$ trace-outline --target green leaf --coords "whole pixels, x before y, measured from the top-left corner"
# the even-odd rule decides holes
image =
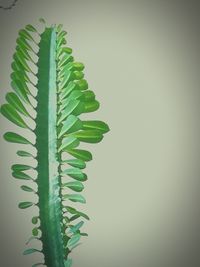
[[[27,255],[37,252],[41,252],[39,250],[32,248],[28,249],[26,249],[23,253],[23,255]]]
[[[70,232],[75,233],[83,226],[84,222],[82,221],[80,222],[75,225],[71,227],[70,228]]]
[[[28,40],[33,41],[34,41],[33,37],[31,36],[29,32],[24,29],[21,29],[19,32],[19,36],[21,36]]]
[[[23,180],[33,180],[30,176],[21,171],[14,171],[16,172],[12,172],[12,176],[15,178]]]
[[[33,167],[27,165],[19,164],[13,164],[15,165],[11,165],[13,166],[11,167],[13,171],[23,171],[33,169]]]
[[[64,55],[68,54],[72,54],[72,50],[73,52],[72,48],[68,47],[59,46],[61,47],[58,46],[57,54],[57,58],[59,58],[63,56]],[[68,64],[64,64],[64,68],[66,65]],[[73,60],[75,59],[71,60],[71,63]]]
[[[71,251],[72,247],[73,249],[75,245],[79,242],[81,235],[80,234],[76,234],[72,236],[69,240],[67,244],[67,246]]]
[[[23,128],[29,128],[28,126],[19,115],[15,110],[10,104],[4,104],[1,106],[1,110],[0,110],[2,114],[3,115],[9,120],[19,126]]]
[[[34,205],[34,203],[30,202],[20,202],[18,206],[20,209],[25,209],[30,207]],[[28,254],[29,254],[29,253],[28,252]],[[25,254],[24,253],[24,255],[25,255]]]
[[[30,101],[27,95],[27,93],[25,89],[25,88],[20,81],[16,80],[14,82],[14,79],[11,83],[11,85],[13,89],[21,99],[23,101],[26,103],[30,104]],[[21,83],[21,87],[20,85]]]
[[[67,187],[73,190],[73,191],[80,192],[84,189],[84,186],[81,182],[77,181],[73,181],[75,182],[71,182],[65,183],[61,186],[66,187]]]
[[[32,229],[32,232],[33,236],[38,236],[39,232],[37,227],[36,227]]]
[[[25,151],[19,150],[21,151],[17,151],[17,155],[23,157],[33,157],[34,159],[34,156],[30,153]]]
[[[85,130],[97,130],[103,132],[101,133],[105,133],[109,131],[110,130],[108,126],[105,122],[97,120],[92,120],[90,121],[82,121],[82,128]]]
[[[86,233],[80,233],[81,236],[88,236],[88,234]]]
[[[73,133],[73,136],[77,138],[80,141],[90,143],[96,143],[100,142],[103,138],[103,136],[101,132],[96,130],[83,130],[75,133]]]
[[[64,54],[62,58],[58,63],[58,68],[60,69],[66,64],[73,61],[75,59],[69,54]]]
[[[58,72],[58,80],[61,81],[61,80],[64,76],[70,72],[71,74],[71,69],[73,65],[73,62],[71,61],[69,62],[62,67],[60,69]],[[71,80],[69,83],[72,82]]]
[[[37,216],[36,216],[32,218],[32,222],[33,224],[37,224],[38,222],[39,217]]]
[[[17,52],[21,54],[21,56],[25,59],[23,60],[27,59],[25,60],[30,61],[34,63],[33,59],[32,58],[27,50],[22,48],[23,47],[17,46],[16,49]]]
[[[17,50],[14,55],[13,58],[15,61],[19,61],[23,67],[24,70],[28,72],[32,72],[32,71],[26,61],[23,55],[20,50]]]
[[[34,192],[34,190],[28,186],[23,185],[22,184],[21,189],[27,192]]]
[[[71,71],[67,70],[67,72],[65,72],[61,80],[58,85],[58,88],[60,92],[66,85],[67,87],[67,84],[72,78],[73,73]]]
[[[71,267],[72,265],[72,259],[71,258],[67,258],[69,259],[65,260],[65,264],[64,262],[65,267]]]
[[[13,57],[14,61],[13,62],[13,70],[15,69],[19,72],[24,73],[22,74],[26,73],[26,70],[25,70],[23,65],[21,61],[17,55],[16,56],[16,52]],[[26,48],[21,48],[23,47],[18,45],[17,48],[18,46],[18,52],[20,48],[20,50],[24,49],[25,52]]]
[[[100,103],[96,100],[89,102],[84,102],[84,113],[93,112],[99,109],[100,105]]]
[[[63,197],[64,201],[65,199],[72,200],[70,201],[74,202],[86,203],[86,201],[84,197],[82,195],[78,194],[67,194],[63,195]]]
[[[84,73],[80,71],[74,71],[73,74],[73,79],[78,80],[80,80],[84,78]]]
[[[84,173],[78,168],[70,168],[65,170],[60,174],[65,175],[67,175],[79,181],[86,181],[87,179],[87,175]]]
[[[32,117],[30,115],[25,108],[22,103],[18,96],[13,92],[8,93],[6,95],[6,99],[11,106],[22,114],[28,117]]]
[[[81,100],[83,97],[83,92],[79,90],[73,90],[70,94],[67,99],[71,100],[72,99]]]
[[[77,219],[78,218],[80,218],[80,215],[76,214],[77,215],[73,215],[69,220],[71,222]]]
[[[79,168],[80,169],[84,169],[86,167],[86,163],[82,160],[78,159],[68,159],[70,160],[65,160],[61,162],[64,163],[68,163],[70,166]]]
[[[12,65],[12,70],[13,68],[14,72],[12,72],[10,76],[13,81],[18,80],[19,80],[24,83],[29,82],[31,82],[30,78],[28,76],[25,71],[19,70],[16,64],[16,62],[13,62]]]
[[[59,138],[65,134],[67,134],[80,130],[82,128],[82,124],[81,120],[77,117],[73,115],[69,115],[66,120],[63,124],[63,125],[59,134],[58,137]]]
[[[75,215],[79,215],[84,218],[88,220],[89,220],[89,217],[84,213],[76,210],[76,209],[69,206],[66,207],[66,208],[68,212]]]
[[[88,102],[89,101],[94,101],[95,99],[95,95],[93,91],[89,90],[88,90],[83,93],[84,99],[84,101]]]
[[[67,35],[67,32],[63,30],[62,31],[58,31],[60,32],[57,34],[58,41],[61,37],[62,38]]]
[[[28,144],[33,144],[25,138],[20,135],[13,132],[8,132],[3,135],[5,136],[3,136],[6,141],[13,143]]]
[[[58,33],[62,30],[63,24],[59,24],[57,27],[57,31]]]
[[[78,159],[80,159],[84,161],[88,161],[92,160],[92,155],[89,151],[81,149],[70,149],[72,150],[68,150],[68,153]]]
[[[16,43],[21,47],[24,49],[28,50],[29,51],[34,52],[34,51],[27,41],[26,40],[26,39],[20,36],[20,37],[17,38]]]
[[[65,108],[62,113],[61,116],[58,121],[57,125],[59,125],[64,119],[71,114],[76,115],[78,115],[82,113],[84,109],[84,106],[82,102],[78,100],[70,100]]]
[[[80,79],[82,80],[79,80],[75,82],[77,85],[79,89],[83,91],[83,90],[87,90],[88,88],[88,84],[86,80],[84,79]]]
[[[44,24],[46,24],[46,21],[42,18],[40,18],[39,21],[40,22]]]
[[[84,64],[80,62],[73,62],[72,68],[78,71],[82,71],[84,68]]]
[[[37,32],[37,31],[34,26],[33,26],[29,24],[28,25],[27,24],[25,28],[29,31],[32,32]]]
[[[61,48],[59,47],[62,46],[64,44],[66,44],[66,41],[64,36],[62,35],[58,37],[57,42],[57,49]]]
[[[76,88],[77,88],[77,85],[72,81],[70,81],[66,87],[62,89],[61,94],[60,92],[60,96],[59,96],[61,101],[66,97]]]
[[[68,53],[66,54],[71,54],[73,52],[72,48],[68,47],[63,47],[63,52]]]
[[[71,149],[77,147],[79,144],[80,143],[78,139],[72,136],[71,136],[64,138],[61,145],[58,150],[58,152],[63,151],[68,151],[66,150]]]

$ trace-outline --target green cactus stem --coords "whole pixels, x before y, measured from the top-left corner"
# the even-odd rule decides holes
[[[35,134],[35,143],[15,132],[8,132],[4,134],[4,139],[10,142],[34,146],[37,152],[36,156],[26,149],[17,151],[18,157],[31,157],[37,160],[36,168],[22,164],[13,164],[12,169],[13,177],[27,183],[31,181],[37,184],[37,191],[24,183],[20,188],[28,193],[32,192],[38,195],[38,202],[24,201],[19,203],[19,208],[24,209],[36,205],[39,209],[39,215],[32,218],[33,227],[32,235],[27,243],[34,239],[42,240],[42,251],[35,248],[29,248],[24,251],[24,255],[39,252],[44,254],[44,262],[35,264],[32,266],[45,265],[49,267],[69,267],[73,264],[69,254],[78,245],[82,236],[88,235],[80,230],[84,223],[84,219],[89,219],[88,215],[73,207],[74,202],[86,203],[85,197],[81,193],[84,188],[84,183],[87,179],[87,175],[82,171],[86,166],[86,162],[92,160],[92,155],[89,151],[79,148],[82,142],[91,143],[97,143],[101,141],[105,133],[109,131],[109,127],[105,122],[98,120],[81,120],[81,114],[96,111],[99,107],[99,103],[96,99],[94,92],[89,89],[83,73],[84,65],[74,61],[71,48],[65,46],[66,42],[65,37],[67,33],[62,29],[62,25],[54,25],[47,27],[40,34],[32,25],[28,25],[23,29],[19,31],[16,50],[13,56],[11,79],[11,85],[14,91],[6,94],[7,103],[1,106],[1,113],[9,120],[18,126],[27,129]],[[33,168],[37,173],[37,177],[33,178],[27,171]],[[32,69],[31,64],[35,64],[37,70],[36,74]],[[35,120],[35,128],[31,127],[31,120]],[[32,90],[33,84],[37,92],[35,96]],[[36,83],[32,80],[31,75],[36,77]],[[38,36],[40,41],[36,43]],[[37,51],[34,47],[37,43]],[[34,111],[37,117],[33,116]],[[33,58],[38,57],[37,61]]]

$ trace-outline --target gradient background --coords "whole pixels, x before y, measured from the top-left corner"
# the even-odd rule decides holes
[[[199,135],[200,125],[199,121],[200,97],[199,86],[200,82],[199,63],[199,9],[198,1],[132,1],[124,0],[117,1],[61,0],[57,1],[33,0],[19,0],[11,11],[0,10],[0,91],[0,104],[4,103],[5,95],[10,89],[11,62],[18,30],[28,24],[39,25],[38,18],[43,17],[49,24],[62,23],[68,32],[68,45],[72,47],[75,59],[85,63],[85,76],[101,104],[101,109],[94,114],[88,114],[88,118],[102,119],[108,123],[111,130],[102,143],[91,147],[95,159],[87,167],[88,180],[84,193],[88,203],[81,208],[90,216],[91,220],[85,223],[84,229],[90,236],[82,239],[82,245],[76,248],[72,254],[74,267],[196,267],[200,266],[199,205],[199,158],[200,154]],[[7,143],[0,138],[1,161],[0,208],[0,266],[13,267],[28,267],[42,257],[38,255],[22,256],[26,241],[30,237],[32,226],[30,221],[35,212],[32,208],[21,212],[17,207],[19,201],[31,200],[31,195],[20,190],[21,182],[11,178],[10,164],[21,162],[14,152],[21,146]],[[0,121],[1,136],[5,131],[18,129],[18,133],[23,132],[1,116]],[[12,2],[0,0],[5,3]]]

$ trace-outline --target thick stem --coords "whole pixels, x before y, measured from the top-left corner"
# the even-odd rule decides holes
[[[39,46],[38,75],[38,81],[37,110],[36,127],[35,131],[36,135],[36,142],[38,166],[37,165],[38,176],[37,180],[38,184],[38,191],[39,201],[38,205],[39,209],[42,235],[41,239],[43,244],[43,251],[45,259],[45,264],[49,267],[64,267],[64,263],[65,257],[64,252],[62,228],[62,211],[60,191],[59,161],[57,151],[57,132],[56,128],[57,112],[56,71],[56,33],[55,28],[46,28],[44,32],[41,36],[41,40]]]

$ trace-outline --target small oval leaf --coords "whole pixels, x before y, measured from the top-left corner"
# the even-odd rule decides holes
[[[75,167],[80,169],[84,169],[86,167],[86,163],[82,160],[78,159],[68,159],[70,160],[65,160],[61,162],[64,163],[68,163],[70,166]]]
[[[39,218],[40,217],[36,216],[34,217],[33,217],[31,221],[32,221],[33,224],[37,224],[39,219]]]
[[[30,45],[27,41],[26,39],[21,36],[19,36],[16,41],[16,42],[22,49],[26,49],[29,51],[35,52],[34,51]]]
[[[89,90],[88,90],[83,93],[84,101],[87,101],[85,102],[90,101],[94,101],[95,99],[95,95],[93,91]]]
[[[67,199],[72,201],[73,202],[77,202],[85,204],[86,202],[86,200],[82,195],[78,194],[65,194],[64,196],[63,194],[63,199],[66,200]]]
[[[73,68],[74,69],[80,71],[82,71],[84,68],[84,64],[80,62],[73,62],[73,66],[72,64]]]
[[[2,114],[3,115],[9,120],[14,123],[20,127],[25,128],[29,128],[28,126],[19,115],[13,107],[9,104],[4,104],[1,106],[1,110],[0,110]]]
[[[27,192],[34,192],[34,190],[28,186],[23,185],[22,184],[21,189]]]
[[[73,190],[73,191],[80,192],[84,189],[84,186],[81,182],[77,181],[73,181],[75,182],[71,182],[65,183],[61,186],[66,187],[67,187]]]
[[[81,236],[88,236],[88,234],[86,233],[80,233]]]
[[[14,171],[23,171],[33,169],[33,167],[27,165],[19,164],[15,164],[13,165],[12,165],[11,169]]]
[[[78,159],[80,159],[84,161],[88,161],[92,160],[92,155],[89,151],[81,149],[70,149],[72,150],[68,150],[68,153]]]
[[[76,209],[69,206],[66,206],[67,211],[72,214],[81,216],[82,217],[88,220],[89,220],[89,217],[84,213],[77,210]]]
[[[34,203],[30,202],[20,202],[18,206],[20,209],[25,209],[30,207],[34,205]]]
[[[6,99],[10,105],[22,114],[28,117],[31,117],[29,113],[27,111],[19,98],[14,92],[9,92],[11,93],[7,93],[6,98]]]
[[[79,144],[80,143],[78,139],[72,136],[71,136],[64,138],[61,145],[58,150],[58,152],[63,151],[68,151],[66,150],[71,149],[77,147]]]
[[[80,119],[73,115],[69,115],[66,120],[63,124],[63,125],[59,134],[58,137],[59,138],[65,134],[71,133],[79,130],[82,128],[82,123]]]
[[[69,54],[65,53],[61,60],[60,60],[58,64],[58,68],[60,69],[66,64],[73,61],[74,58]]]
[[[103,138],[103,136],[101,132],[96,130],[81,130],[83,131],[79,131],[75,133],[73,133],[73,136],[77,138],[80,141],[90,143],[96,143],[100,142]]]
[[[37,31],[34,26],[33,26],[29,24],[28,25],[27,24],[25,28],[29,31],[32,32],[37,32]]]
[[[69,220],[70,222],[76,220],[78,218],[80,218],[80,215],[76,214],[77,215],[73,215]]]
[[[23,253],[23,255],[27,255],[37,252],[41,252],[39,250],[32,248],[28,249],[26,249]]]
[[[86,80],[85,79],[81,79],[81,80],[76,81],[77,87],[78,85],[79,90],[82,90],[83,91],[88,89],[88,84]]]
[[[59,125],[63,120],[67,118],[70,114],[77,115],[81,114],[84,110],[84,105],[81,101],[77,100],[70,100],[63,111],[61,117],[59,119],[57,124]]]
[[[84,173],[78,168],[70,168],[65,170],[60,174],[65,175],[67,175],[77,180],[82,181],[86,181],[87,179],[87,175]]]
[[[64,88],[62,90],[59,97],[60,97],[60,101],[61,101],[69,95],[72,91],[76,89],[77,85],[72,81],[70,82],[69,82],[67,86]]]
[[[96,100],[89,102],[84,102],[84,113],[93,112],[99,109],[100,105],[100,103]]]
[[[27,93],[24,86],[19,86],[17,83],[21,83],[22,82],[18,82],[16,83],[16,79],[14,82],[14,79],[11,83],[11,85],[13,89],[17,94],[20,98],[20,99],[26,103],[30,104],[30,101],[27,95]]]
[[[21,36],[28,40],[33,41],[34,41],[33,37],[31,36],[29,32],[24,29],[21,29],[19,32],[19,36]]]
[[[3,136],[6,141],[13,143],[28,144],[33,144],[25,138],[20,135],[13,132],[8,132],[3,135],[5,136]]]
[[[44,24],[46,24],[46,21],[42,18],[40,18],[39,21],[40,22]]]
[[[17,179],[26,180],[33,180],[30,176],[21,171],[14,171],[16,172],[12,172],[12,176]]]
[[[21,64],[24,70],[28,72],[32,72],[24,57],[23,53],[19,50],[17,50],[14,55],[13,58],[15,61],[19,61]]]
[[[33,236],[38,236],[39,232],[37,227],[36,227],[32,229],[32,232]]]
[[[34,156],[30,153],[25,151],[19,150],[21,151],[17,151],[17,155],[23,157],[33,157],[34,159]]]
[[[105,133],[109,131],[110,130],[108,125],[105,122],[97,120],[89,120],[91,121],[87,120],[89,121],[82,121],[82,128],[85,130],[98,130],[102,132],[103,133]]]

